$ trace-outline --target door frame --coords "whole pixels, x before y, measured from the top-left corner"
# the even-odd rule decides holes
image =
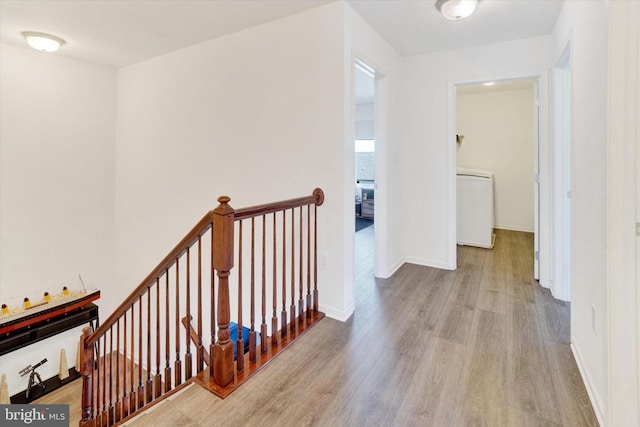
[[[607,282],[606,287],[607,309],[607,403],[605,419],[608,425],[640,425],[640,297],[640,231],[640,127],[640,33],[637,23],[640,18],[640,4],[636,2],[611,2],[609,20],[609,55],[608,144],[607,233]]]
[[[355,136],[355,67],[357,61],[363,63],[375,71],[374,90],[375,173],[375,194],[374,215],[375,219],[374,234],[374,273],[375,277],[387,278],[394,272],[389,270],[387,253],[388,247],[388,226],[387,161],[387,142],[388,126],[387,107],[386,103],[390,97],[390,87],[385,69],[365,54],[353,48],[349,64],[350,76],[349,82],[351,90],[350,96],[345,98],[347,111],[351,112],[345,122],[344,171],[344,241],[344,277],[351,285],[344,288],[345,306],[343,313],[344,320],[349,317],[355,308],[355,223],[354,206],[355,160],[354,144]]]
[[[456,87],[466,85],[479,84],[488,81],[535,80],[538,91],[537,96],[539,106],[537,112],[537,131],[533,128],[535,157],[534,172],[539,178],[537,203],[539,211],[537,223],[534,227],[535,233],[534,239],[539,247],[539,280],[541,285],[548,287],[549,274],[550,236],[549,228],[550,206],[550,182],[548,178],[550,161],[549,154],[548,91],[548,76],[546,72],[536,75],[521,75],[489,76],[483,79],[456,81],[449,81],[448,141],[455,141],[456,129]],[[448,162],[450,171],[448,182],[449,197],[448,206],[450,214],[448,224],[449,245],[448,252],[449,263],[447,267],[452,270],[456,269],[457,263],[456,225],[457,201],[456,176],[456,144],[452,143],[448,145]]]

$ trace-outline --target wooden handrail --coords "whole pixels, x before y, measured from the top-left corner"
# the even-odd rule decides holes
[[[135,289],[101,325],[98,329],[87,338],[88,345],[94,344],[98,338],[108,331],[125,312],[130,309],[131,305],[137,301],[139,297],[145,294],[150,287],[154,285],[156,278],[162,277],[166,270],[173,265],[176,259],[185,253],[187,249],[197,241],[198,237],[204,233],[212,226],[213,218],[213,209],[202,218],[158,265],[151,272]]]
[[[278,202],[259,205],[235,210],[234,217],[236,221],[264,215],[285,210],[313,204],[317,206],[322,206],[324,199],[324,194],[322,190],[318,188],[315,188],[311,196],[300,197]]]

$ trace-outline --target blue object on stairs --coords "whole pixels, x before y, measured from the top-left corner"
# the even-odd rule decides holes
[[[237,351],[238,325],[234,322],[230,322],[230,326],[229,328],[230,334],[230,338],[233,343],[234,349],[234,360],[237,356]],[[242,331],[242,338],[244,341],[244,348],[243,354],[249,352],[249,339],[250,329],[243,326]],[[260,335],[256,330],[256,347],[260,342]]]

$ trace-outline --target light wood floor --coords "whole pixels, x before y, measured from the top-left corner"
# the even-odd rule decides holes
[[[357,233],[356,312],[346,324],[326,318],[251,380],[223,401],[196,385],[190,386],[129,423],[133,426],[303,426],[598,426],[569,346],[569,305],[555,300],[532,279],[532,234],[499,231],[494,250],[459,247],[457,271],[447,271],[405,264],[391,279],[373,279],[372,250],[373,226]],[[76,399],[79,408],[79,393],[66,393],[72,400]]]

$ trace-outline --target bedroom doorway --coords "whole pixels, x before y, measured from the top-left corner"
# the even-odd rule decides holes
[[[375,218],[374,212],[375,208],[375,71],[360,61],[356,61],[355,66],[355,138],[354,142],[355,162],[355,197],[356,233],[373,225]]]
[[[355,100],[354,147],[355,229],[355,240],[354,245],[356,286],[370,278],[374,277],[375,203],[375,81],[375,70],[360,60],[356,60],[354,72]]]

